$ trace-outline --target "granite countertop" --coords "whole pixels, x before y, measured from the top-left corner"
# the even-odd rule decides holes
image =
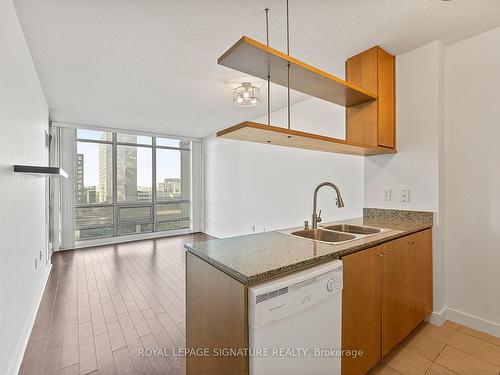
[[[291,230],[282,230],[200,242],[185,245],[186,250],[229,275],[243,284],[250,284],[262,281],[280,274],[296,270],[319,263],[338,258],[388,241],[397,238],[432,227],[432,213],[419,211],[384,210],[378,209],[364,209],[364,217],[323,224],[347,223],[382,228],[383,232],[363,238],[340,244],[333,244],[314,241],[283,233]]]

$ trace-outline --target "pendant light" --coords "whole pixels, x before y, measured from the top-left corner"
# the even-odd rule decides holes
[[[249,82],[243,82],[241,86],[237,87],[233,90],[233,103],[240,107],[252,107],[258,105],[260,102],[260,90],[258,87],[254,86]]]

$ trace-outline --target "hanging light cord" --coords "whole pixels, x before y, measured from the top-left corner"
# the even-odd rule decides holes
[[[287,120],[288,130],[290,130],[291,115],[290,106],[291,106],[290,99],[290,64],[288,61],[287,66],[287,110],[288,108],[287,115]],[[287,17],[286,21],[287,43],[287,54],[289,57],[290,53],[290,45],[289,41],[290,37],[289,24],[289,0],[286,0],[286,17]]]
[[[270,66],[268,66],[267,85],[267,115],[268,125],[270,125],[271,124],[270,105],[271,96],[270,91]],[[266,43],[268,47],[269,45],[269,8],[265,8],[266,18]]]

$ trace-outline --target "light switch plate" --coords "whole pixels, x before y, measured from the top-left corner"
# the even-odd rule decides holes
[[[384,190],[384,201],[390,201],[391,199],[391,190],[392,189],[388,188]]]
[[[401,202],[405,203],[409,202],[410,198],[410,191],[407,189],[405,188],[401,190],[400,197]]]

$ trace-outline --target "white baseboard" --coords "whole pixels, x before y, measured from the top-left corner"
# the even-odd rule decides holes
[[[221,238],[220,237],[212,233],[208,232],[204,230],[202,230],[202,234],[203,233],[210,236],[217,238]]]
[[[437,312],[432,312],[425,320],[437,326],[443,325],[444,321],[449,320],[466,326],[482,332],[488,333],[496,337],[500,337],[500,324],[487,320],[480,318],[476,316],[459,311],[448,307],[444,307],[441,311]]]
[[[38,310],[47,284],[52,267],[52,264],[49,264],[46,269],[42,284],[40,289],[38,295],[36,302],[33,307],[32,311],[30,313],[22,333],[21,333],[20,337],[23,338],[18,344],[16,349],[14,352],[16,355],[12,357],[11,363],[8,369],[7,374],[16,375],[18,374],[21,366],[25,351],[27,347],[28,343],[35,321]]]
[[[450,308],[446,308],[446,317],[447,319],[466,326],[492,335],[500,338],[500,324],[487,320]]]
[[[440,312],[433,311],[425,320],[437,326],[441,326],[445,321],[447,316],[446,312],[446,308],[443,308]]]

